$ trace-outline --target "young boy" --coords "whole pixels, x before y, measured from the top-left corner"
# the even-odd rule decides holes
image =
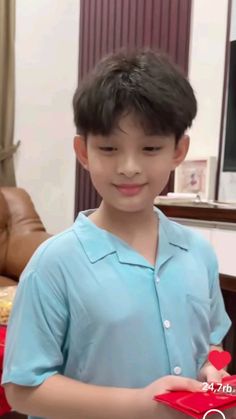
[[[227,373],[223,370],[218,371],[206,362],[210,349],[220,345],[230,326],[230,321],[225,311],[219,284],[217,262],[211,246],[194,232],[167,219],[153,204],[154,199],[164,188],[171,172],[184,160],[189,146],[189,138],[185,133],[196,114],[196,102],[192,88],[181,72],[164,57],[147,50],[130,53],[120,52],[102,60],[74,96],[74,118],[78,134],[73,142],[77,158],[90,175],[94,186],[103,199],[99,208],[80,212],[72,227],[43,243],[33,256],[22,274],[9,324],[3,378],[8,399],[13,408],[34,418],[77,419],[127,419],[182,418],[187,417],[153,401],[153,395],[177,389],[202,391],[202,381],[220,380]]]

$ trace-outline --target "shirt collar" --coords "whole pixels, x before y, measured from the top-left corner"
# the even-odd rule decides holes
[[[90,261],[94,263],[112,253],[117,253],[118,260],[122,263],[127,263],[149,267],[153,267],[146,259],[133,250],[130,246],[113,234],[95,225],[88,217],[96,209],[89,209],[79,213],[74,224],[74,230],[82,246]],[[158,254],[158,265],[162,264],[173,256],[176,251],[175,246],[184,250],[188,250],[187,238],[181,226],[169,220],[159,209],[154,206],[153,208],[159,218],[159,234],[160,236]]]
[[[112,253],[116,251],[112,242],[110,238],[110,233],[103,229],[96,226],[88,217],[92,213],[97,209],[90,209],[83,211],[79,212],[74,224],[74,228],[78,238],[83,247],[85,252],[92,263],[93,263]]]
[[[178,223],[172,221],[161,212],[161,210],[155,207],[158,213],[160,221],[160,226],[163,230],[163,233],[166,237],[169,243],[180,248],[185,250],[189,250],[189,245],[187,236],[186,231],[184,227]]]
[[[159,244],[157,262],[156,260],[157,266],[157,270],[165,263],[177,254],[177,249],[181,249],[186,252],[189,248],[185,231],[181,225],[170,220],[158,209],[156,208],[158,213],[160,222],[159,223]]]

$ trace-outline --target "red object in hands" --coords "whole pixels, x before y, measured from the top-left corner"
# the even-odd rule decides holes
[[[236,375],[231,376],[227,376],[222,379],[222,385],[225,386],[229,385],[228,389],[232,388],[232,392],[227,393],[227,392],[222,391],[222,386],[218,384],[214,384],[214,390],[209,390],[205,392],[195,392],[181,391],[171,392],[160,395],[154,396],[154,400],[165,404],[175,409],[195,418],[202,419],[203,416],[208,410],[215,409],[222,411],[236,406]],[[221,387],[221,391],[219,391],[219,387]]]

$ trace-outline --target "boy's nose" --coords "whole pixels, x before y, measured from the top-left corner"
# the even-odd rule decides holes
[[[132,177],[133,175],[141,173],[141,169],[140,165],[137,160],[133,157],[127,157],[125,158],[123,157],[118,164],[117,170],[118,174],[122,174],[128,177]]]

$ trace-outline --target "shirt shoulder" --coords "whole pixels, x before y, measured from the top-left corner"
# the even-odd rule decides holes
[[[169,238],[169,241],[173,244],[183,248],[190,253],[192,253],[194,257],[199,258],[205,262],[209,269],[218,269],[218,264],[216,254],[214,249],[210,242],[198,231],[188,226],[186,226],[170,219],[167,217],[160,211],[159,215],[164,228]]]
[[[82,259],[84,255],[83,249],[72,225],[71,227],[51,237],[42,243],[36,250],[33,254],[31,258],[26,266],[25,270],[43,271],[50,266],[52,266],[55,268],[56,265],[60,266],[70,264],[72,255],[76,252]]]

